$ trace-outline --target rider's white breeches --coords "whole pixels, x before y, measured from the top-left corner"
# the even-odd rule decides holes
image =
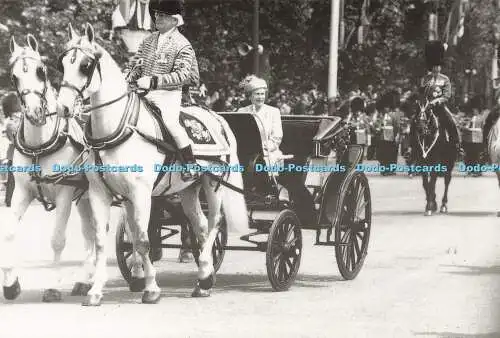
[[[166,90],[157,90],[149,92],[146,98],[154,103],[161,111],[163,120],[166,127],[171,134],[179,149],[189,146],[192,143],[184,128],[180,125],[179,120],[181,105],[182,94],[181,90],[174,90],[170,91]]]

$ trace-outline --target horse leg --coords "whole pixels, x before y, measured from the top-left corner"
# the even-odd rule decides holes
[[[204,190],[208,205],[208,237],[201,247],[201,251],[199,260],[198,284],[193,296],[204,296],[204,293],[209,292],[215,283],[215,273],[213,263],[212,249],[219,230],[217,226],[221,220],[222,199],[224,195],[224,190],[215,191],[217,185],[213,185],[214,182],[208,176],[204,176],[202,179]]]
[[[188,228],[187,224],[182,224],[181,227],[181,242],[182,246],[179,252],[178,261],[178,262],[183,263],[189,263],[193,261],[194,261],[194,259],[192,251],[192,244],[189,237]]]
[[[89,187],[89,198],[93,219],[92,223],[94,230],[95,258],[95,272],[93,278],[93,284],[82,304],[84,306],[99,306],[101,303],[103,295],[102,290],[107,280],[106,262],[107,258],[106,252],[107,226],[109,221],[112,198],[102,184],[95,185],[92,182]],[[100,182],[100,178],[96,176],[89,176],[89,180],[94,179]]]
[[[51,242],[52,248],[54,252],[54,261],[53,263],[57,270],[58,280],[55,287],[44,290],[42,298],[43,302],[60,302],[62,299],[62,294],[60,290],[63,284],[63,278],[62,267],[60,264],[60,259],[61,253],[65,246],[66,240],[66,232],[68,220],[71,212],[72,196],[75,188],[68,186],[64,186],[59,191],[55,199],[56,209],[56,223]]]
[[[432,215],[431,206],[431,201],[429,193],[430,191],[429,180],[428,173],[422,173],[421,178],[422,176],[422,182],[423,186],[426,196],[426,200],[425,215],[428,216]]]
[[[81,229],[84,240],[84,245],[85,257],[82,266],[82,274],[79,281],[75,283],[71,293],[72,296],[87,296],[88,291],[92,288],[93,281],[92,281],[94,270],[93,262],[95,253],[95,228],[93,223],[91,206],[88,198],[83,198],[77,203],[77,208],[81,221]]]
[[[436,212],[438,208],[437,206],[436,197],[436,187],[437,177],[437,173],[430,172],[430,179],[429,184],[430,190],[429,194],[431,206],[431,210],[432,212]]]
[[[180,192],[182,206],[186,217],[196,235],[199,245],[200,251],[199,260],[198,281],[192,293],[192,297],[205,297],[209,296],[212,285],[210,285],[210,279],[213,273],[213,265],[211,257],[207,257],[204,251],[208,238],[208,221],[201,207],[199,197],[200,185],[193,185]],[[211,195],[210,192],[206,191],[204,195]],[[210,206],[209,196],[207,196],[207,200]]]
[[[11,207],[6,214],[2,222],[2,230],[0,246],[0,266],[3,272],[3,294],[5,299],[14,300],[19,296],[21,289],[16,269],[18,262],[18,249],[16,241],[18,231],[23,217],[28,207],[34,198],[29,192],[28,187],[18,184],[18,188],[14,190],[12,200]]]
[[[73,193],[74,188],[69,186],[61,188],[61,189],[56,198],[56,222],[53,233],[51,241],[51,246],[54,253],[54,257],[53,262],[56,266],[60,262],[61,258],[62,251],[64,250],[66,242],[66,233],[68,222],[69,217],[71,212],[71,201]]]
[[[151,206],[151,189],[138,189],[130,196],[133,196],[130,208],[133,209],[129,218],[134,244],[134,251],[137,251],[142,260],[144,270],[145,286],[142,298],[142,302],[148,304],[153,304],[158,303],[161,297],[161,290],[157,284],[156,279],[156,271],[149,257],[150,243],[148,236],[148,230]]]
[[[442,200],[442,204],[440,210],[441,213],[447,213],[448,211],[447,205],[448,199],[448,191],[449,185],[451,181],[452,177],[452,175],[451,171],[447,171],[444,176],[445,184],[444,194]]]
[[[143,267],[142,260],[139,256],[136,238],[137,236],[137,227],[134,227],[134,231],[130,228],[130,224],[134,224],[135,211],[133,204],[129,202],[124,203],[127,213],[126,211],[127,222],[125,222],[125,227],[127,236],[132,242],[131,271],[131,277],[129,283],[129,287],[130,291],[135,292],[140,292],[144,291],[145,287],[145,276]]]

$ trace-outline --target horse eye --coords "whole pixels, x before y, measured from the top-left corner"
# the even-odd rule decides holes
[[[42,81],[46,81],[46,75],[45,71],[42,67],[38,67],[36,71],[36,74],[38,78]]]
[[[83,75],[87,76],[91,75],[89,74],[91,66],[91,62],[84,62],[86,63],[82,63],[80,67],[80,71]]]

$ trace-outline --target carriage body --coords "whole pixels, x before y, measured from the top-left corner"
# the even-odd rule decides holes
[[[371,200],[368,182],[364,173],[356,171],[356,165],[362,161],[363,145],[350,145],[348,128],[338,117],[282,116],[283,138],[280,148],[283,154],[294,155],[289,162],[300,168],[300,184],[304,185],[312,196],[314,213],[313,221],[302,225],[295,210],[304,201],[293,201],[284,187],[279,184],[273,171],[256,170],[259,164],[263,167],[267,163],[262,145],[263,125],[256,115],[248,113],[221,112],[221,116],[227,121],[237,140],[239,162],[244,167],[243,176],[244,188],[251,232],[239,238],[252,246],[228,246],[228,233],[223,219],[219,225],[219,234],[212,250],[215,270],[219,269],[226,250],[266,251],[266,263],[269,279],[273,288],[278,291],[286,290],[291,286],[299,269],[302,247],[302,229],[316,230],[316,245],[334,246],[340,272],[345,279],[354,279],[359,272],[366,256],[371,226]],[[170,226],[184,225],[187,232],[181,231],[181,236],[190,241],[196,261],[199,252],[194,234],[186,223],[179,201],[171,197],[154,197],[151,212],[149,232],[153,256],[156,248],[180,248],[186,246],[185,241],[181,244],[165,244],[165,240],[179,232]],[[125,230],[117,232],[117,258],[122,273],[127,280],[130,276],[124,252],[125,245],[131,251],[131,244],[124,244]],[[254,237],[267,234],[267,241],[257,241]],[[157,261],[161,256],[161,250],[160,255],[152,258]],[[356,215],[361,209],[363,216]]]

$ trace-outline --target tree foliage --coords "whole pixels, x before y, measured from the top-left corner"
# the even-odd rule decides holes
[[[370,83],[385,88],[392,85],[411,86],[424,74],[423,51],[427,35],[427,12],[423,6],[424,0],[408,0],[392,1],[393,6],[387,7],[387,1],[372,0],[368,15],[371,23],[362,45],[358,45],[356,30],[360,23],[362,0],[346,0],[344,12],[346,43],[339,52],[339,83],[341,92],[346,92],[355,86],[363,87]],[[325,91],[327,86],[329,44],[330,0],[260,0],[260,43],[271,52],[273,91],[284,87],[300,92],[316,86]],[[26,33],[33,33],[38,40],[41,54],[47,57],[47,63],[53,68],[67,38],[67,25],[71,22],[74,27],[82,32],[85,23],[90,22],[94,26],[97,40],[123,66],[129,56],[123,43],[117,38],[110,40],[111,16],[117,1],[107,0],[1,0],[0,5],[0,22],[8,27],[9,32],[0,31],[0,80],[3,88],[10,87],[8,62],[10,37],[15,36],[17,43],[25,43]],[[224,87],[235,87],[241,79],[237,46],[242,43],[252,44],[253,0],[186,0],[185,34],[191,41],[197,53],[202,81],[208,84],[209,89]],[[465,78],[464,68],[473,67],[481,74],[488,74],[493,48],[493,21],[499,21],[500,16],[491,1],[471,0],[471,8],[466,20],[466,33],[459,46],[451,46],[447,52],[446,73],[450,74],[458,92]],[[442,35],[453,0],[439,1],[439,30]],[[477,76],[477,90],[486,90],[484,77]],[[58,80],[58,75],[54,70],[51,75],[54,80]]]

